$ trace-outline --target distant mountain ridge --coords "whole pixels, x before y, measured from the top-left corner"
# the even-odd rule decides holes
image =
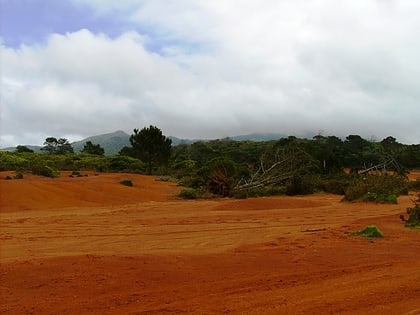
[[[72,142],[71,145],[76,153],[80,152],[83,148],[86,142],[90,141],[94,144],[98,144],[103,147],[106,155],[116,155],[123,147],[131,145],[129,139],[130,135],[123,131],[119,130],[114,132],[88,137],[79,141]],[[266,141],[275,140],[288,137],[288,135],[271,133],[253,133],[251,134],[234,136],[224,138],[236,141]],[[172,136],[168,136],[172,141],[172,145],[177,145],[182,143],[189,144],[200,141],[210,141],[214,139],[183,139]],[[24,145],[35,152],[41,152],[41,146]],[[0,149],[3,151],[14,151],[16,147],[10,147],[8,148]],[[313,135],[307,136],[312,137]]]

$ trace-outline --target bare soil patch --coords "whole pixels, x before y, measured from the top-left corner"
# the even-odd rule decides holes
[[[420,230],[405,229],[399,217],[411,203],[413,195],[400,197],[397,206],[366,203],[343,203],[338,195],[315,195],[300,197],[280,197],[238,200],[229,199],[186,201],[175,197],[180,188],[170,183],[157,181],[152,177],[129,174],[104,174],[73,178],[64,175],[55,179],[27,176],[22,180],[2,180],[7,173],[0,173],[0,314],[216,314],[224,313],[241,314],[420,314]],[[348,234],[370,224],[376,224],[386,235],[383,239],[372,241]],[[123,178],[133,180],[133,188],[118,184]]]

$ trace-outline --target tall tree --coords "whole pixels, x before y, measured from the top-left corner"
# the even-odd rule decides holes
[[[161,130],[155,126],[150,125],[149,127],[146,127],[140,130],[138,129],[134,129],[134,133],[130,136],[130,142],[133,148],[134,154],[136,158],[138,158],[147,164],[147,168],[148,174],[152,174],[152,171],[155,165],[163,164],[167,163],[170,157],[171,151],[171,146],[172,142],[170,139],[163,135]]]

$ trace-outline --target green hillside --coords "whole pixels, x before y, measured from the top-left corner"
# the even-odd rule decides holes
[[[87,141],[91,141],[94,144],[98,144],[105,149],[105,155],[115,155],[125,146],[129,146],[130,144],[129,139],[129,135],[123,131],[116,131],[116,132],[98,135],[89,137],[79,141],[72,143],[72,147],[76,153],[81,151]]]

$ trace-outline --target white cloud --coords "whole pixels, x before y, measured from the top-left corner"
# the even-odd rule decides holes
[[[52,34],[45,46],[24,46],[19,49],[2,47],[2,144],[27,139],[30,134],[59,136],[63,134],[84,136],[121,129],[131,132],[133,128],[156,123],[167,134],[183,137],[219,137],[252,132],[279,132],[297,135],[322,130],[327,133],[339,135],[358,134],[368,138],[373,135],[380,139],[392,134],[401,142],[419,143],[420,129],[418,125],[420,68],[419,64],[420,6],[417,1],[342,1],[339,5],[333,0],[303,1],[257,1],[251,0],[233,1],[118,1],[82,1],[92,6],[98,14],[127,18],[145,32],[128,30],[116,38],[83,30],[67,34]]]

